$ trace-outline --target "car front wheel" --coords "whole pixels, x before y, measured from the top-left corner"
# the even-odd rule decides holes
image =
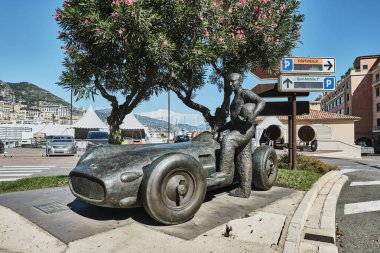
[[[154,219],[164,224],[177,224],[185,222],[191,219],[199,209],[204,200],[207,188],[207,183],[205,174],[203,169],[199,162],[193,157],[189,155],[180,153],[171,153],[163,156],[155,160],[145,172],[141,187],[141,196],[144,208],[150,215]]]
[[[269,190],[275,184],[277,176],[278,168],[278,162],[277,155],[275,151],[272,147],[268,146],[260,146],[255,149],[252,156],[253,169],[252,174],[252,183],[255,188],[262,190]]]

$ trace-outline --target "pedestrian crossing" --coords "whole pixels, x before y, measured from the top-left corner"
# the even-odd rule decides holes
[[[371,201],[360,202],[345,204],[344,207],[344,215],[363,213],[373,212],[380,211],[380,200],[375,200]],[[355,182],[351,182],[350,187],[354,187],[360,186],[365,187],[372,186],[380,186],[380,181],[353,181]],[[379,187],[379,191],[380,191],[380,187]]]
[[[15,180],[27,177],[29,177],[37,173],[41,172],[45,170],[48,170],[55,167],[56,166],[21,166],[14,165],[10,166],[0,166],[0,182],[14,181]]]

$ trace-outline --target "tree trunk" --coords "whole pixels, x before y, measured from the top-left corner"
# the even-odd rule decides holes
[[[118,145],[122,143],[122,138],[120,129],[120,125],[121,125],[123,120],[125,116],[121,115],[122,113],[118,111],[118,109],[113,108],[111,112],[111,114],[107,119],[107,121],[110,127],[110,131],[109,142],[111,144],[118,144]]]

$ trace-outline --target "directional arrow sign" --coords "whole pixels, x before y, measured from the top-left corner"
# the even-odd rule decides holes
[[[335,58],[309,58],[293,57],[289,57],[282,59],[281,64],[281,73],[292,73],[294,74],[299,73],[305,74],[310,73],[335,73]]]
[[[282,75],[279,79],[279,83],[278,88],[280,92],[302,92],[325,91],[331,91],[335,90],[336,84],[336,80],[334,76],[312,76],[306,75],[294,76]]]

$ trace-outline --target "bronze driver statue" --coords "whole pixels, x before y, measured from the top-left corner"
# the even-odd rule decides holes
[[[222,139],[221,152],[219,167],[219,171],[212,176],[218,178],[223,178],[230,182],[233,182],[235,168],[239,175],[239,187],[229,192],[229,195],[237,197],[248,198],[251,192],[252,174],[252,140],[255,130],[254,122],[256,117],[263,109],[265,105],[265,101],[250,90],[242,89],[243,76],[237,73],[232,73],[229,77],[231,87],[234,93],[234,97],[230,107],[230,122],[227,123],[215,132],[214,138],[220,138],[220,133],[228,129],[231,131]]]

